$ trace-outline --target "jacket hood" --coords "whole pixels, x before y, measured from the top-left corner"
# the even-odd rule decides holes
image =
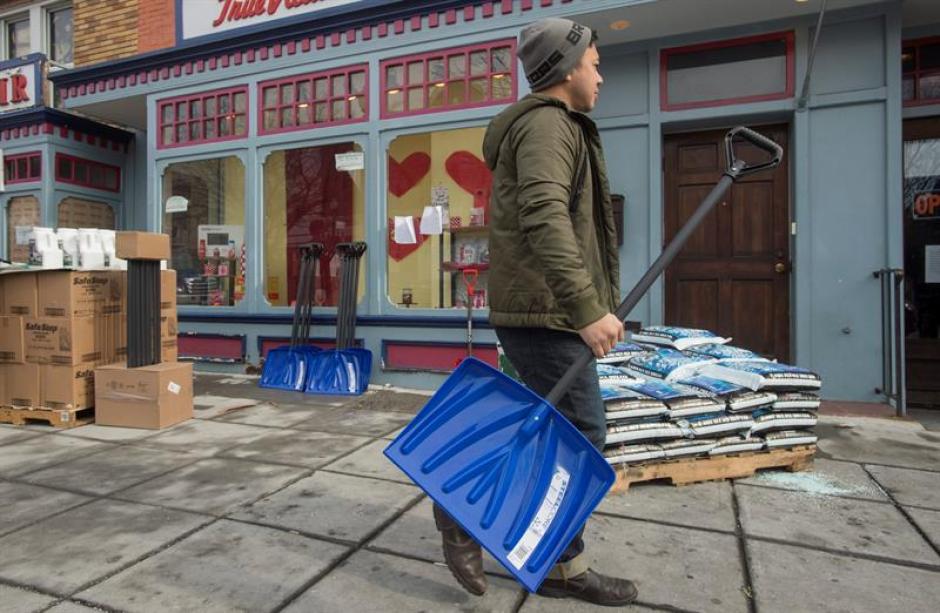
[[[569,107],[563,102],[553,97],[537,94],[530,94],[505,109],[491,120],[487,128],[483,142],[483,148],[484,160],[491,171],[495,170],[498,162],[498,157],[501,146],[511,127],[521,116],[538,107],[549,105],[556,106],[567,111]]]

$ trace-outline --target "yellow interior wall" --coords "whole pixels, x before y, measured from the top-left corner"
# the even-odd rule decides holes
[[[245,221],[245,166],[239,158],[232,156],[223,159],[222,172],[223,199],[225,215],[224,225],[240,225],[244,227]]]
[[[431,203],[431,189],[438,186],[447,188],[449,199],[449,215],[460,217],[464,225],[468,225],[474,198],[453,181],[446,170],[446,159],[456,151],[466,150],[480,157],[485,128],[480,127],[403,136],[396,139],[390,145],[388,155],[401,163],[414,152],[424,152],[431,156],[430,170],[418,184],[400,198],[388,192],[388,217],[411,215],[420,219],[424,208]],[[418,249],[400,261],[388,257],[388,276],[389,300],[396,305],[401,301],[402,288],[408,287],[412,289],[415,308],[438,308],[439,261],[439,236],[430,236]],[[457,275],[444,274],[444,309],[451,306],[451,279]],[[450,261],[450,234],[444,232],[444,261]]]

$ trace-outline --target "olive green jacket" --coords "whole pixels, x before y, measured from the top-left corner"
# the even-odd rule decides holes
[[[490,271],[488,285],[491,325],[513,327],[539,327],[576,331],[614,311],[619,302],[619,267],[617,243],[605,163],[596,124],[581,113],[570,111],[563,101],[533,93],[504,110],[489,123],[482,150],[487,164],[494,174],[490,206]],[[584,185],[573,211],[569,211],[570,195],[580,168],[589,158],[592,162],[584,174]]]

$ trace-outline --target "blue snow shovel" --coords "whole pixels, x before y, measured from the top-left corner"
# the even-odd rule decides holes
[[[535,592],[551,568],[612,485],[616,475],[600,453],[553,405],[564,396],[577,374],[593,357],[586,344],[583,352],[544,399],[516,381],[476,359],[466,358],[400,435],[383,452],[531,592]],[[738,177],[778,166],[784,154],[780,145],[744,127],[732,129],[725,138],[728,168],[716,186],[616,310],[616,315],[623,321],[722,196]],[[735,140],[744,139],[772,156],[769,161],[751,165],[734,156]]]
[[[266,356],[259,387],[296,391],[303,391],[310,371],[310,362],[321,349],[308,344],[309,339],[310,319],[315,288],[316,269],[324,246],[319,243],[313,243],[302,247],[301,264],[292,327],[290,344],[271,349]]]
[[[354,347],[359,261],[368,247],[365,242],[339,243],[336,248],[341,260],[341,283],[339,303],[337,310],[337,346],[335,350],[321,351],[309,361],[310,369],[305,389],[306,393],[333,395],[360,395],[367,390],[370,378],[372,363],[372,353],[368,350]]]

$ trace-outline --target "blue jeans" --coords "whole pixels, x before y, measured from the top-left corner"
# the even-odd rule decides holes
[[[496,327],[495,331],[506,355],[525,385],[544,398],[586,346],[578,334],[541,328]],[[599,451],[603,450],[606,437],[606,418],[596,370],[596,361],[592,359],[588,365],[580,372],[566,394],[555,407],[584,434]],[[560,563],[570,562],[585,550],[581,530],[558,559]]]

